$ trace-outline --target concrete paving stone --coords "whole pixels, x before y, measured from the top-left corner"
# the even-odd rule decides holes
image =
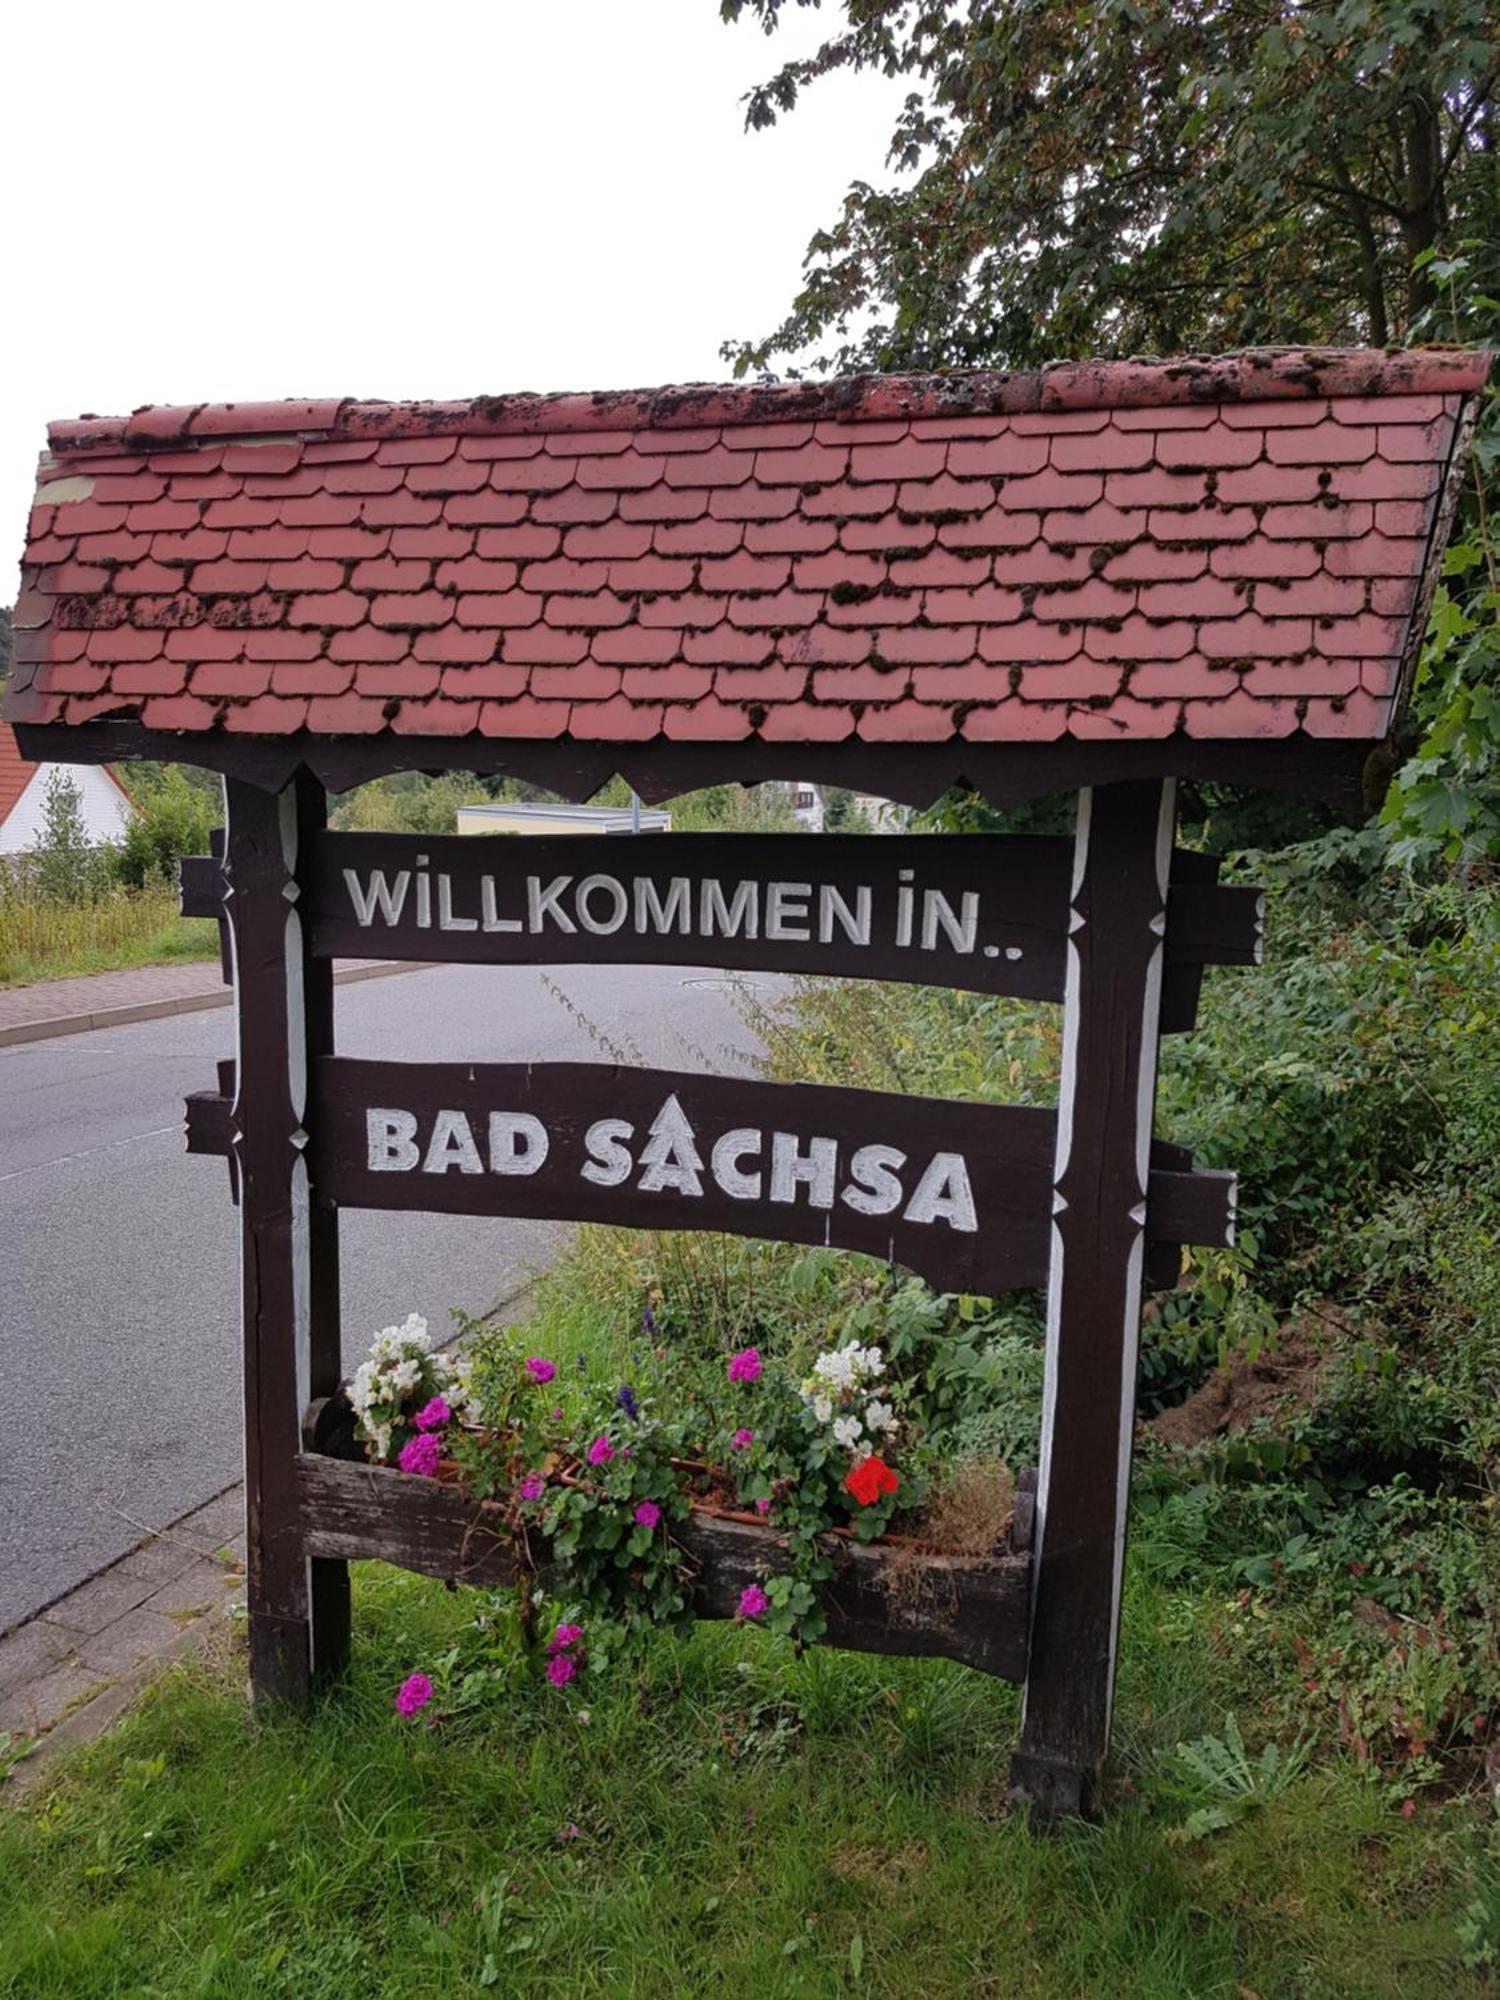
[[[243,1489],[237,1486],[220,1495],[175,1523],[171,1532],[177,1539],[203,1545],[207,1553],[213,1553],[230,1542],[234,1536],[243,1534],[245,1526],[245,1502]]]
[[[110,1678],[128,1671],[168,1644],[178,1635],[179,1627],[171,1618],[139,1606],[99,1631],[80,1640],[77,1650],[82,1661],[99,1678]]]
[[[119,1573],[140,1579],[155,1587],[159,1587],[202,1559],[196,1547],[178,1540],[168,1532],[149,1540],[124,1558],[113,1568]]]
[[[164,1615],[176,1614],[175,1623],[184,1613],[204,1611],[223,1598],[228,1589],[242,1585],[243,1577],[222,1563],[207,1559],[197,1561],[166,1583],[146,1600],[143,1609]]]
[[[41,1613],[43,1621],[75,1635],[90,1635],[100,1631],[143,1602],[156,1587],[151,1580],[123,1573],[117,1567],[103,1571]]]
[[[5,1696],[52,1671],[69,1660],[72,1652],[72,1636],[40,1620],[33,1620],[0,1640],[0,1697]]]
[[[97,1690],[105,1676],[76,1662],[68,1662],[37,1678],[0,1699],[0,1730],[30,1734],[50,1728],[73,1706]]]

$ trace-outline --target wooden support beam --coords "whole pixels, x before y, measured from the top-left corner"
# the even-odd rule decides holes
[[[314,1566],[305,1548],[295,1477],[302,1410],[314,1394],[326,1394],[336,1385],[339,1365],[336,1218],[312,1213],[305,1127],[309,1054],[332,1043],[330,971],[309,968],[297,906],[299,850],[324,813],[321,786],[301,776],[275,794],[234,779],[226,780],[228,913],[237,978],[237,1093],[233,1109],[235,1156],[241,1193],[246,1498],[251,1681],[257,1704],[279,1699],[307,1704],[315,1681],[339,1670],[347,1653],[348,1579],[342,1565]]]
[[[1021,1744],[1012,1766],[1013,1793],[1042,1821],[1090,1809],[1107,1748],[1118,1625],[1135,1391],[1174,786],[1156,781],[1111,786],[1079,794],[1059,1105],[1031,1637]]]

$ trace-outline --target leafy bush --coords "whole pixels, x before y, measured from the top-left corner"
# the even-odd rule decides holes
[[[188,772],[182,765],[138,766],[131,776],[132,809],[116,864],[119,880],[138,890],[154,882],[176,880],[178,862],[185,856],[207,854],[212,830],[223,823],[223,808],[217,784],[205,774]]]

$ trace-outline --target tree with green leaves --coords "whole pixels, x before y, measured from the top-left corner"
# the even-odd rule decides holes
[[[1500,17],[1490,0],[1328,0],[1322,7],[1253,0],[1072,0],[842,0],[839,22],[813,55],[786,63],[747,98],[747,125],[764,128],[793,109],[819,79],[838,70],[872,71],[911,83],[891,135],[888,185],[852,184],[837,217],[808,245],[803,289],[773,332],[726,348],[740,372],[782,363],[843,371],[1035,365],[1060,356],[1220,349],[1249,344],[1410,339],[1439,296],[1431,253],[1472,241],[1478,290],[1500,290],[1500,148],[1495,91],[1500,62]],[[720,0],[726,21],[751,17],[771,36],[789,11],[820,0]]]

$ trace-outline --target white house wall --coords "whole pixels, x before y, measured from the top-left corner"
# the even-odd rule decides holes
[[[88,839],[93,845],[121,841],[129,818],[128,801],[118,785],[101,766],[49,763],[38,767],[0,828],[0,854],[23,853],[35,847],[46,826],[47,781],[52,773],[61,772],[72,779],[81,793],[81,812]]]

